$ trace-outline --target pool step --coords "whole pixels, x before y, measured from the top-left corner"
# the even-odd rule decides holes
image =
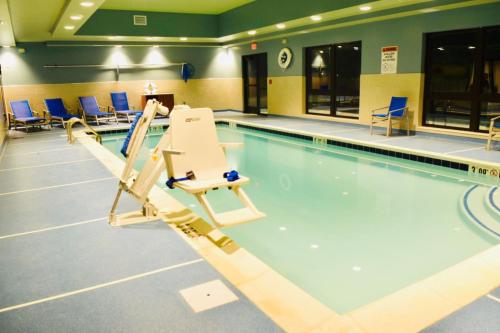
[[[500,207],[500,196],[498,193],[497,187],[490,187],[479,185],[474,185],[469,187],[462,197],[460,204],[463,213],[469,221],[473,223],[480,228],[494,236],[500,238],[500,210],[497,209]]]

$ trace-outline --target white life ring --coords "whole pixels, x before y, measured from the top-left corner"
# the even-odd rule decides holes
[[[293,56],[291,49],[287,48],[282,48],[278,55],[278,64],[282,69],[286,69],[290,66]]]

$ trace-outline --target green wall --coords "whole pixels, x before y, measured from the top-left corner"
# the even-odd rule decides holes
[[[418,15],[378,22],[290,37],[286,45],[282,44],[282,39],[258,43],[257,51],[252,51],[248,45],[242,46],[240,52],[244,54],[268,52],[268,66],[269,76],[297,76],[304,75],[303,59],[304,55],[304,47],[355,41],[362,41],[362,74],[375,74],[380,73],[380,47],[396,45],[400,47],[399,54],[398,73],[414,73],[423,72],[423,39],[424,33],[487,26],[500,25],[500,3]],[[294,55],[294,60],[290,68],[284,71],[277,65],[278,52],[284,47],[290,47]]]
[[[240,65],[240,55],[234,51],[220,48],[180,47],[161,48],[124,46],[120,49],[113,46],[105,47],[79,46],[47,46],[43,43],[19,43],[17,47],[25,49],[26,53],[20,54],[15,48],[5,49],[0,49],[0,59],[5,59],[7,54],[11,65],[5,68],[3,80],[5,85],[46,83],[65,83],[114,81],[116,77],[113,65],[117,58],[127,63],[178,63],[187,62],[193,64],[196,70],[193,78],[218,78],[237,77],[241,74]],[[180,79],[180,66],[174,66],[169,68],[153,69],[120,69],[120,81],[133,80],[151,80]],[[55,65],[111,64],[107,69],[95,68],[44,68],[44,65]]]
[[[121,36],[157,36],[180,37],[184,36],[193,37],[218,37],[218,17],[214,15],[188,14],[147,12],[110,10],[99,10],[78,30],[77,35],[98,35]],[[147,15],[148,26],[133,26],[133,15]]]
[[[93,69],[45,69],[42,65],[55,64],[96,64],[113,63],[113,53],[120,52],[132,63],[144,63],[152,52],[159,54],[161,62],[190,62],[196,67],[195,78],[224,78],[241,76],[241,55],[246,54],[268,52],[269,76],[300,76],[304,73],[303,57],[304,47],[362,40],[362,74],[380,74],[380,47],[394,45],[400,46],[398,73],[422,73],[423,33],[496,25],[500,25],[500,3],[492,4],[418,15],[385,21],[289,37],[286,45],[281,43],[281,39],[259,43],[256,51],[250,50],[249,44],[228,50],[217,48],[181,47],[158,48],[125,46],[119,49],[113,47],[69,46],[49,47],[42,43],[24,43],[17,46],[26,49],[26,54],[19,54],[16,49],[0,49],[0,58],[8,52],[15,61],[15,65],[4,69],[4,85],[19,84],[111,81],[115,80],[115,72],[111,70]],[[166,69],[144,70],[122,70],[120,80],[180,79],[180,67],[173,67]],[[277,66],[277,56],[280,49],[285,46],[291,48],[294,54],[294,60],[290,68],[284,71]]]

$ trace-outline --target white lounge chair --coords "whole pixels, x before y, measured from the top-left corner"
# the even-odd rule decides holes
[[[490,150],[491,148],[491,141],[497,137],[498,136],[500,136],[500,116],[493,117],[495,118],[490,119],[490,124],[488,138],[487,143],[486,150]]]
[[[170,113],[170,124],[169,128],[170,142],[169,148],[163,151],[166,166],[169,179],[169,187],[178,188],[194,195],[217,227],[227,227],[259,219],[266,216],[256,208],[243,190],[241,186],[249,182],[249,178],[239,175],[234,171],[230,171],[225,154],[225,149],[229,147],[242,146],[238,144],[220,144],[218,141],[213,111],[207,108],[174,110]],[[244,208],[220,213],[216,213],[211,206],[206,196],[207,191],[217,189],[230,189],[242,203]]]

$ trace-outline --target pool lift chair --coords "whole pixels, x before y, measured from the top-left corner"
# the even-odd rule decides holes
[[[164,217],[170,222],[178,222],[168,217],[171,212],[160,210],[151,203],[148,196],[166,166],[169,179],[167,185],[171,188],[181,189],[195,196],[216,227],[227,227],[255,220],[264,217],[263,213],[259,212],[242,189],[242,185],[250,181],[247,177],[239,176],[236,171],[228,171],[225,156],[225,149],[240,144],[219,144],[212,110],[206,108],[202,109],[175,108],[170,114],[170,127],[163,135],[157,145],[151,152],[141,171],[137,173],[133,168],[144,140],[152,121],[158,112],[167,116],[170,110],[154,100],[149,100],[143,113],[136,116],[121,151],[127,158],[125,167],[120,178],[119,188],[109,216],[109,222],[113,227],[146,222],[156,220],[160,217]],[[215,213],[206,197],[206,192],[221,188],[226,188],[231,190],[243,204],[245,208],[219,214]],[[141,210],[133,212],[117,215],[116,210],[122,191],[128,192],[143,206]]]

